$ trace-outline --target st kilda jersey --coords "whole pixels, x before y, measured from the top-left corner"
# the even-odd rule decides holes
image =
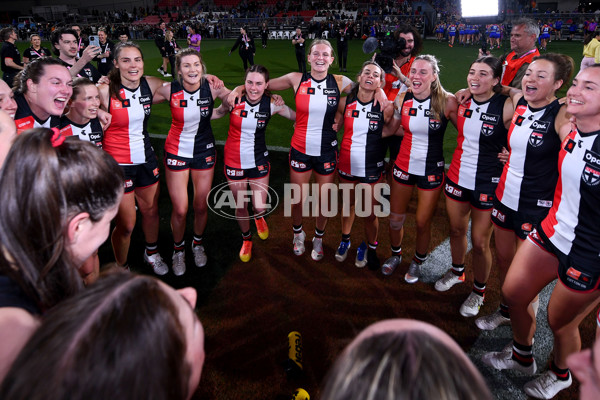
[[[368,103],[361,103],[355,96],[347,98],[344,114],[344,132],[339,156],[338,167],[340,171],[348,175],[359,177],[377,176],[381,174],[384,163],[385,148],[381,139],[384,122],[384,117],[379,105],[374,106],[372,101]]]
[[[147,130],[147,121],[150,115],[153,95],[146,80],[143,76],[137,89],[128,89],[121,85],[120,96],[125,100],[120,101],[115,97],[109,98],[109,111],[112,116],[112,120],[104,135],[103,142],[103,149],[113,156],[119,164],[128,165],[145,164],[154,154]]]
[[[557,162],[560,145],[560,139],[554,127],[555,118],[560,108],[560,104],[555,100],[543,108],[535,109],[528,106],[525,100],[521,98],[518,103],[508,133],[508,148],[510,152],[508,160],[504,167],[496,192],[497,199],[504,205],[515,211],[539,214],[550,209],[558,176]]]
[[[92,64],[88,63],[79,71],[77,76],[86,78],[95,83],[99,81],[102,75]],[[64,60],[58,59],[65,67],[70,70],[73,66],[65,62]]]
[[[413,175],[424,176],[438,173],[444,169],[443,144],[443,137],[449,120],[443,115],[436,117],[430,108],[431,102],[429,97],[421,101],[415,99],[411,92],[406,92],[401,110],[401,123],[404,130],[404,135],[395,164],[399,168]]]
[[[165,144],[165,151],[178,156],[188,158],[194,158],[195,155],[208,149],[214,147],[214,137],[210,121],[213,111],[214,102],[209,84],[205,79],[199,89],[191,93],[185,90],[178,80],[171,83],[170,105],[172,116],[172,123]]]
[[[460,105],[458,111],[457,126],[458,130],[457,145],[447,174],[449,179],[465,189],[474,190],[483,190],[495,187],[499,181],[503,166],[497,156],[507,144],[507,130],[504,125],[503,116],[504,105],[507,97],[496,93],[486,102],[480,103],[471,98],[465,105]]]
[[[84,141],[88,141],[99,147],[102,147],[103,130],[100,122],[98,118],[91,119],[87,124],[81,125],[73,122],[65,116],[62,116],[60,123],[60,133],[65,136],[75,136]]]
[[[36,116],[33,113],[23,94],[17,92],[14,96],[17,106],[17,110],[14,118],[18,134],[28,129],[43,127],[47,128],[58,127],[60,122],[60,117],[56,116],[51,116],[45,120],[41,120]]]
[[[295,96],[296,108],[296,121],[294,134],[291,141],[291,146],[302,153],[311,156],[319,156],[323,153],[328,154],[337,149],[337,135],[333,128],[334,121],[340,96],[340,91],[335,77],[329,73],[324,80],[317,81],[308,73],[304,73]]]
[[[271,103],[271,97],[264,95],[257,104],[249,103],[244,95],[240,103],[236,104],[230,115],[230,122],[228,134],[224,149],[225,166],[238,169],[250,169],[268,163],[268,152],[265,141],[265,133],[267,125],[271,117],[272,113],[278,110],[277,106]]]
[[[558,159],[559,176],[554,195],[553,205],[548,214],[541,224],[543,231],[557,249],[567,255],[576,254],[579,259],[594,261],[596,266],[600,265],[600,131],[587,134],[574,130],[565,139],[562,143]]]

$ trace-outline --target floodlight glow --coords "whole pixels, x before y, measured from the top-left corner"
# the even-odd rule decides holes
[[[499,4],[498,0],[461,0],[461,10],[463,19],[464,18],[491,17],[497,17],[499,13]]]

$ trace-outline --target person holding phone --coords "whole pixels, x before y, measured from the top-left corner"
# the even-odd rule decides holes
[[[106,28],[99,28],[98,31],[98,37],[90,36],[90,44],[92,44],[92,38],[98,38],[94,41],[100,48],[100,54],[93,59],[97,61],[97,68],[100,73],[104,76],[108,75],[108,74],[113,67],[113,63],[114,43],[108,39]]]
[[[64,28],[54,31],[51,38],[51,42],[54,52],[65,67],[67,67],[72,77],[83,76],[96,83],[102,78],[102,74],[89,62],[96,56],[99,55],[101,50],[99,46],[90,44],[83,52],[81,58],[77,61],[77,53],[79,44],[77,33],[73,30],[68,28]]]

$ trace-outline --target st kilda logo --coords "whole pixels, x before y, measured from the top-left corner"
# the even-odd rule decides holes
[[[586,164],[582,173],[582,179],[587,185],[592,186],[597,186],[600,182],[600,155],[587,149],[584,155],[584,160]]]

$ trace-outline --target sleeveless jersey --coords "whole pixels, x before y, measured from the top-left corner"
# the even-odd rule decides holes
[[[265,141],[265,133],[267,125],[273,112],[277,110],[276,106],[272,104],[269,96],[263,95],[262,99],[256,104],[250,104],[244,95],[240,101],[230,113],[230,122],[228,134],[224,149],[225,166],[240,169],[250,169],[268,163],[268,152]]]
[[[471,98],[466,105],[460,105],[458,111],[458,130],[457,145],[447,174],[450,179],[461,187],[471,190],[477,190],[491,185],[495,186],[499,181],[503,166],[496,156],[507,143],[507,131],[503,122],[503,109],[507,97],[496,93],[487,102],[479,103]]]
[[[109,111],[112,116],[112,120],[104,135],[103,142],[103,147],[119,164],[128,165],[144,164],[155,154],[150,142],[147,127],[147,121],[150,115],[153,95],[146,80],[143,76],[139,85],[134,91],[121,85],[120,94],[123,102],[112,96],[109,100]]]
[[[372,101],[364,104],[354,97],[348,98],[344,112],[344,132],[339,156],[338,167],[340,171],[352,176],[361,177],[374,176],[380,174],[384,164],[385,148],[381,137],[384,123],[384,116],[379,105],[374,106]]]
[[[33,113],[23,94],[17,93],[13,96],[17,105],[17,109],[14,118],[18,134],[28,129],[43,127],[47,128],[58,127],[60,123],[60,117],[56,116],[51,116],[43,121],[33,114]]]
[[[291,142],[291,146],[300,152],[310,156],[319,156],[324,152],[328,153],[337,149],[337,135],[333,128],[334,120],[340,96],[338,85],[333,75],[328,74],[324,80],[318,81],[311,77],[310,73],[304,73],[295,96],[296,108],[296,121],[294,133]]]
[[[101,148],[102,144],[103,131],[102,126],[98,118],[91,119],[87,124],[81,125],[73,122],[65,116],[62,116],[60,124],[60,133],[65,136],[77,136],[81,140],[90,142]]]
[[[444,168],[443,147],[443,138],[448,120],[443,114],[440,119],[435,118],[430,108],[430,96],[422,101],[413,98],[412,93],[407,92],[402,105],[401,114],[401,123],[404,130],[404,135],[395,164],[399,168],[413,175],[424,176],[438,173]]]
[[[540,109],[533,109],[521,98],[514,113],[508,135],[509,158],[503,169],[502,175],[496,191],[496,197],[502,204],[518,212],[534,213],[547,212],[552,205],[552,200],[558,176],[557,164],[560,145],[560,140],[554,128],[554,120],[560,108],[558,100]]]
[[[600,261],[599,249],[600,245],[600,206],[600,141],[600,131],[587,134],[574,130],[563,140],[558,162],[559,177],[555,192],[553,205],[547,216],[541,223],[542,229],[554,246],[567,255],[575,254],[583,259]]]
[[[214,147],[214,138],[210,121],[212,115],[214,103],[210,87],[206,79],[202,84],[199,89],[192,93],[186,91],[178,81],[172,81],[171,86],[170,106],[172,117],[172,123],[165,144],[165,151],[178,156],[188,158],[192,158],[199,153],[207,149]]]

